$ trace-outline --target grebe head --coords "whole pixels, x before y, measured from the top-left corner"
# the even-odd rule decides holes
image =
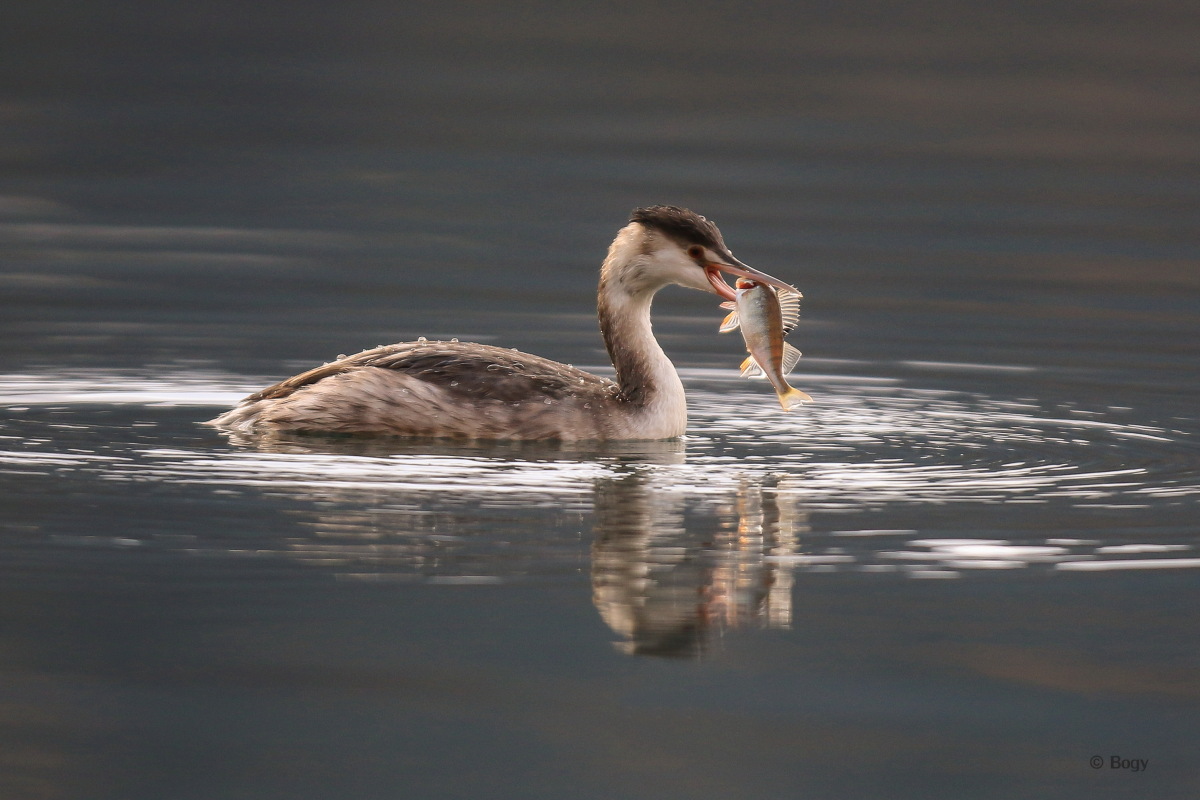
[[[630,294],[652,293],[670,283],[717,294],[728,301],[736,298],[735,293],[722,277],[722,273],[743,277],[791,292],[797,291],[791,285],[752,268],[736,259],[725,245],[719,229],[711,221],[687,209],[662,205],[634,209],[628,225],[617,235],[605,264],[606,278],[618,280]]]

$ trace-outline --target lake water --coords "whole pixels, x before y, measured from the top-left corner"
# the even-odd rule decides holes
[[[1196,8],[1177,2],[1079,4],[1061,0],[1018,7],[763,4],[752,11],[705,5],[460,4],[424,10],[379,4],[25,5],[6,23],[0,202],[0,786],[8,798],[826,798],[1193,797],[1200,789],[1200,236],[1200,56]],[[633,206],[683,204],[716,220],[737,257],[804,290],[796,384],[816,401],[784,415],[767,385],[738,379],[741,339],[719,335],[715,297],[669,288],[655,302],[655,329],[689,389],[690,427],[684,441],[585,448],[230,436],[199,424],[264,385],[343,353],[423,335],[500,344],[605,371],[594,315],[595,269]]]

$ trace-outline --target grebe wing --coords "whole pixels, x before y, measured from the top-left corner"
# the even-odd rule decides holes
[[[365,366],[367,362],[389,348],[379,347],[350,356],[346,356],[291,377],[244,398],[241,403],[246,404],[269,399],[279,399],[289,396],[299,389],[318,382],[327,377]]]
[[[558,399],[582,392],[616,391],[616,385],[611,381],[558,362],[513,350],[473,343],[447,342],[408,342],[371,349],[328,363],[285,380],[246,398],[243,403],[288,397],[297,391],[331,376],[365,368],[380,368],[402,372],[453,393],[477,399],[516,402],[534,397]]]

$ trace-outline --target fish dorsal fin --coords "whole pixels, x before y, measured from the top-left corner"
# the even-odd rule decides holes
[[[783,350],[781,364],[781,373],[784,375],[790,374],[797,364],[802,354],[798,349],[785,342],[783,345]]]
[[[780,305],[783,335],[787,335],[798,326],[800,314],[800,302],[801,296],[798,292],[778,291],[777,295]]]
[[[749,356],[744,360],[740,366],[741,370],[740,376],[744,378],[755,379],[760,379],[766,377],[765,373],[753,356]]]
[[[735,309],[727,315],[722,322],[718,332],[725,333],[733,331],[740,327],[739,314]]]

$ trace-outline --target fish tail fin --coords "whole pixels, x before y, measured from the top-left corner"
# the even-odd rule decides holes
[[[740,326],[740,322],[738,312],[734,310],[724,318],[719,329],[719,333],[726,333],[738,329]]]
[[[765,373],[760,366],[755,358],[751,355],[746,358],[740,365],[741,371],[741,377],[753,379],[764,378],[766,377]]]
[[[782,407],[785,412],[789,412],[794,405],[807,402],[813,402],[813,400],[809,395],[802,391],[785,384],[787,388],[786,391],[778,393],[778,398]]]

